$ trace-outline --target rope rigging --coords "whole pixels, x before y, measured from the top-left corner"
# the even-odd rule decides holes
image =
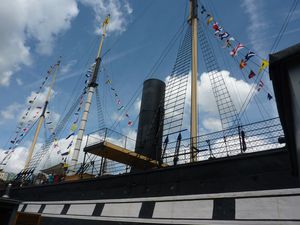
[[[202,4],[201,8],[201,12],[206,18],[206,26],[211,27],[214,32],[214,35],[219,41],[224,43],[223,48],[226,49],[231,49],[230,54],[235,61],[244,75],[245,68],[251,66],[247,64],[250,64],[258,67],[258,72],[254,72],[255,70],[249,67],[250,73],[249,71],[248,79],[250,80],[254,78],[254,85],[252,85],[251,89],[248,94],[239,112],[239,117],[241,118],[245,112],[247,107],[249,104],[253,96],[258,92],[262,90],[267,93],[267,99],[271,100],[273,97],[267,87],[265,86],[263,80],[262,82],[263,75],[268,65],[268,61],[260,57],[255,53],[242,44],[235,38],[231,36],[228,32],[224,31],[224,29],[214,18],[211,14],[207,12],[206,8]],[[247,53],[242,53],[246,51],[242,50],[244,49],[247,50]],[[245,55],[242,59],[240,55]],[[261,111],[258,105],[257,103],[260,112]],[[255,60],[255,58],[260,60]]]
[[[34,126],[35,126],[38,121],[38,119],[42,112],[42,107],[39,102],[44,100],[41,97],[43,93],[42,90],[46,90],[47,81],[53,73],[55,69],[58,64],[55,64],[50,66],[45,77],[42,82],[37,91],[35,91],[29,99],[27,104],[27,108],[23,113],[20,118],[20,122],[19,122],[15,131],[12,137],[9,142],[10,144],[8,150],[4,152],[5,156],[0,163],[0,169],[4,169],[15,150],[16,148],[30,132]]]

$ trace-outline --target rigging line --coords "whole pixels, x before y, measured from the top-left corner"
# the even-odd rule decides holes
[[[64,109],[62,114],[64,114],[69,106],[72,102],[72,98],[73,100],[76,92],[77,93],[78,92],[78,88],[81,81],[82,79],[83,81],[85,71],[87,71],[87,67],[92,57],[93,57],[92,52],[95,48],[96,45],[99,38],[97,35],[96,37],[91,40],[90,43],[90,48],[86,48],[89,49],[87,54],[85,55],[89,56],[83,64],[82,68],[83,68],[81,72],[73,89],[69,98],[69,100]],[[81,57],[82,60],[85,57]],[[83,60],[82,61],[83,63]]]
[[[221,42],[218,42],[218,44],[217,48],[224,64],[228,69],[230,68],[229,64],[229,60],[228,57],[225,57],[225,54],[220,47],[221,46]],[[231,81],[235,89],[236,94],[237,94],[239,106],[240,108],[242,105],[242,101],[240,93],[239,94],[237,86],[235,82]],[[214,5],[212,1],[208,1],[208,5],[209,4],[214,15],[214,17],[217,17],[218,14]],[[246,113],[246,117],[245,115],[247,121],[250,122],[248,117]],[[219,17],[218,20],[219,22],[220,20],[222,24],[223,23],[222,21]],[[211,35],[212,37],[212,34],[213,33],[209,32]],[[206,25],[206,29],[208,30],[208,28]],[[202,23],[203,25],[203,21],[202,19]]]
[[[18,121],[16,127],[12,133],[9,139],[5,145],[5,146],[9,146],[10,141],[15,134],[18,127],[21,126],[21,128],[23,128],[26,126],[22,126],[20,125],[22,121],[20,121],[22,120]],[[35,105],[29,105],[31,106],[32,106],[30,110],[28,111],[29,110],[24,110],[28,112],[28,114],[34,110],[32,109],[36,106],[36,102],[35,100]],[[49,76],[48,73],[44,78],[40,79],[43,80],[45,82],[46,82],[45,78]],[[24,115],[24,114],[23,112],[20,116],[21,119]],[[40,93],[36,95],[37,100],[39,98],[37,97],[41,94]],[[27,104],[26,108],[28,109],[29,106],[27,103],[26,106]],[[44,87],[44,85],[40,86],[43,87]],[[50,66],[46,67],[49,68],[49,67]],[[45,71],[47,70],[46,68]]]
[[[146,4],[145,8],[144,8],[136,17],[129,25],[126,30],[124,34],[114,41],[110,47],[109,47],[107,52],[105,54],[109,55],[112,51],[113,48],[123,39],[124,39],[124,35],[130,30],[131,30],[134,25],[139,21],[141,21],[141,18],[146,15],[146,13],[150,8],[154,2],[155,1],[149,1],[147,6]]]
[[[164,60],[172,48],[175,43],[182,34],[181,32],[182,26],[186,26],[186,22],[184,22],[179,28],[178,30],[173,36],[170,41],[167,45],[163,50],[158,59],[149,72],[144,78],[145,79],[146,79],[152,76],[155,71],[157,70]],[[142,87],[142,84],[138,86],[138,87],[130,99],[128,103],[124,106],[126,110],[127,109],[128,109],[133,105],[137,98]],[[117,123],[117,125],[120,123],[115,121],[111,128],[112,130],[116,125]]]
[[[254,95],[253,94],[254,100],[263,119],[264,119],[264,116],[258,104],[256,99],[257,95],[255,94]],[[247,83],[248,83],[246,79],[247,79],[244,71],[243,70],[239,71],[241,72],[243,80]],[[238,66],[239,64],[238,59],[234,58],[234,62],[235,61]],[[257,85],[258,84],[254,83],[255,84],[254,87],[255,85],[255,89]],[[264,105],[263,107],[262,103],[260,103],[262,106],[264,110]],[[251,88],[250,90],[249,94],[251,92]]]
[[[296,9],[299,2],[299,0],[294,0],[287,16],[279,31],[275,40],[270,50],[270,53],[274,53],[273,52],[278,46],[285,32],[289,22],[290,22],[291,17],[292,17],[295,10]]]
[[[241,41],[237,39],[236,36],[232,35],[231,36],[231,32],[229,32],[231,37],[234,37],[235,41],[235,42],[239,43],[243,43],[244,42],[239,42]],[[261,55],[256,54],[256,57],[260,59],[260,60],[265,59],[260,56]],[[244,46],[244,50],[245,49],[249,51],[252,50],[246,46]],[[219,21],[213,20],[214,22],[218,22]],[[229,30],[225,29],[223,30],[227,31]],[[256,64],[259,66],[261,65]],[[254,61],[253,63],[255,63]]]
[[[224,51],[221,50],[219,46],[221,46],[221,42],[217,41],[217,47],[211,43],[213,42],[208,37],[208,41],[211,45],[213,47],[216,49],[217,48],[219,53],[221,56],[223,62],[226,67],[230,68],[227,56],[226,59],[228,61],[225,61],[225,59],[224,55],[225,55]],[[235,90],[236,95],[238,98],[239,107],[243,106],[242,105],[242,101],[240,93],[239,94],[238,89],[236,83],[234,81],[230,81],[231,85],[232,83]],[[204,23],[202,19],[202,26],[206,27],[206,30],[208,30],[208,28]],[[245,117],[246,121],[250,122],[248,116],[247,118],[247,114]],[[229,82],[225,79],[224,80],[225,84]],[[211,37],[213,34],[210,32],[209,32]],[[230,70],[229,73],[231,74]],[[246,81],[245,78],[244,81]]]

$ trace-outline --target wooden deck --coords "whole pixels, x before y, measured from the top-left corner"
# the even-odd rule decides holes
[[[83,152],[85,152],[103,157],[120,163],[125,164],[138,169],[145,169],[162,167],[166,167],[169,165],[161,163],[157,161],[143,155],[134,152],[119,146],[106,141],[90,146],[86,147]]]

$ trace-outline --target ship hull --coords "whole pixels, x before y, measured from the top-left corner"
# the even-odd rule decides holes
[[[300,187],[299,180],[291,174],[287,149],[275,149],[269,151],[246,154],[224,159],[219,159],[182,165],[165,169],[157,169],[143,172],[103,177],[93,179],[69,182],[52,185],[42,185],[12,189],[11,197],[21,201],[18,210],[19,214],[34,214],[40,216],[40,224],[46,225],[71,224],[186,224],[300,224],[299,206],[300,202]]]

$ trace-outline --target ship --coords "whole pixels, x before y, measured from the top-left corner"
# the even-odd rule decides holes
[[[74,143],[71,160],[66,160],[70,152],[67,148],[62,154],[62,162],[49,168],[43,168],[39,171],[38,164],[49,150],[50,146],[58,143],[55,137],[62,128],[57,126],[43,149],[35,152],[36,141],[47,113],[48,98],[51,91],[51,87],[38,119],[34,137],[24,169],[18,174],[13,182],[0,192],[1,225],[39,224],[43,225],[108,224],[228,224],[300,224],[300,183],[299,179],[300,165],[300,110],[299,75],[300,43],[268,56],[269,60],[261,58],[230,35],[214,18],[208,7],[195,0],[189,0],[190,12],[185,25],[184,33],[171,74],[166,82],[152,78],[144,80],[136,141],[109,128],[102,128],[87,135],[87,140],[83,150],[84,157],[81,163],[78,160],[93,94],[97,91],[97,81],[103,55],[102,49],[110,16],[106,18],[102,25],[103,32],[95,62],[90,67],[87,81],[69,116],[82,110],[79,129],[73,123],[70,137],[74,137],[73,131],[78,130]],[[246,79],[255,79],[251,96],[263,93],[270,100],[276,101],[279,117],[246,124],[234,104],[210,42],[215,38],[223,51],[227,51],[228,55],[234,60],[241,71],[249,69]],[[199,134],[198,125],[197,86],[198,74],[198,47],[201,52],[214,95],[222,127],[221,131],[205,134]],[[189,108],[190,120],[189,129],[184,129],[183,122],[186,106],[187,84],[191,88]],[[64,181],[43,183],[43,178],[38,178],[37,174],[64,174]],[[53,84],[61,62],[58,60],[48,72]],[[264,89],[263,75],[272,81],[274,96]],[[132,122],[124,110],[129,126]],[[263,74],[269,69],[269,76]],[[107,80],[106,84],[111,86],[111,81]]]

